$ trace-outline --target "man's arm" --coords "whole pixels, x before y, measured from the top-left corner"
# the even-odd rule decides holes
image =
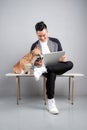
[[[58,50],[56,51],[62,51],[62,49],[63,51],[62,46],[59,40],[55,38],[51,38],[50,36],[50,39],[58,45]],[[67,58],[65,54],[64,56],[60,57],[59,62],[66,62],[67,60]]]
[[[62,46],[59,40],[56,38],[49,37],[50,40],[57,44],[58,48],[57,52],[58,51],[62,51],[62,49],[63,51]]]

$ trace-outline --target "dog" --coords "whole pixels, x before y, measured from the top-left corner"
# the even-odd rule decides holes
[[[41,53],[39,49],[36,47],[35,49],[28,53],[17,62],[13,67],[13,72],[17,74],[23,74],[28,73],[28,69],[27,71],[25,66],[28,64],[32,66],[33,64],[34,66],[34,62],[38,59],[36,58],[39,58]]]

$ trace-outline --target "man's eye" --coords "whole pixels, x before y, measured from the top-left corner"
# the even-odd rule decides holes
[[[39,37],[45,37],[45,35],[39,35]]]

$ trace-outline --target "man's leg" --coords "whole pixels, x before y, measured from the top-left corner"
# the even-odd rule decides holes
[[[71,61],[66,61],[68,62],[58,62],[57,64],[53,65],[47,66],[47,72],[48,70],[47,77],[46,87],[47,91],[47,96],[49,99],[54,98],[54,93],[55,89],[54,91],[55,87],[56,74],[60,74],[59,75],[64,73],[70,70],[71,68],[72,70],[73,64]]]
[[[70,61],[66,61],[68,62],[58,62],[58,64],[47,66],[47,72],[48,70],[47,77],[46,87],[47,91],[48,103],[48,109],[51,113],[56,114],[60,113],[59,112],[55,104],[54,96],[55,90],[55,86],[56,74],[60,74],[59,75],[64,73],[71,69],[72,69],[73,65],[74,64]]]
[[[53,73],[59,74],[59,75],[64,73],[70,70],[71,68],[72,70],[73,64],[71,61],[66,61],[68,62],[58,62],[57,64],[53,65],[47,66],[47,71]]]
[[[70,70],[71,68],[72,70],[73,64],[71,61],[66,61],[68,62],[58,62],[58,64],[54,65],[47,66],[47,72],[48,70],[47,77],[47,81],[46,85],[47,93],[47,97],[50,99],[54,97],[54,93],[55,85],[56,74],[60,74],[59,75],[64,73]]]
[[[56,104],[54,98],[55,82],[56,78],[56,74],[51,72],[48,72],[47,75],[46,90],[48,91],[46,91],[47,95],[47,109],[50,113],[54,114],[58,114],[59,112],[59,111],[56,106]]]
[[[48,99],[50,99],[54,98],[54,92],[55,86],[56,74],[51,72],[48,72],[47,75],[46,89],[48,91],[46,91]]]

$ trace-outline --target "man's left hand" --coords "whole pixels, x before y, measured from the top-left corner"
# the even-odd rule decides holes
[[[64,56],[63,56],[59,58],[59,62],[66,62],[67,60],[67,58],[65,54]]]

